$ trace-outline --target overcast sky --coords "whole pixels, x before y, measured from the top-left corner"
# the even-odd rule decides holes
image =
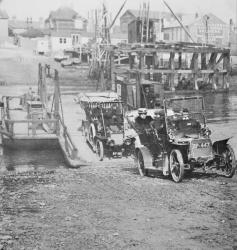
[[[11,18],[14,14],[18,19],[26,19],[26,17],[32,17],[35,21],[40,17],[46,18],[51,10],[55,10],[61,6],[68,6],[72,7],[80,14],[87,18],[88,10],[97,8],[102,5],[103,0],[2,0],[2,3],[0,4],[0,8],[5,10]],[[216,15],[220,17],[223,21],[228,22],[231,17],[235,22],[237,13],[237,9],[236,4],[237,0],[165,0],[171,7],[175,12],[182,12],[193,13],[197,12],[206,13],[211,12]],[[114,16],[118,11],[124,0],[105,0],[106,4]],[[165,11],[169,11],[164,5],[162,0],[150,0],[150,9],[159,11],[160,10]],[[127,2],[124,9],[139,9],[140,3],[148,1],[132,0],[127,0]]]

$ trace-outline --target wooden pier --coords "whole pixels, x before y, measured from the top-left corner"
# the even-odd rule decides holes
[[[41,150],[42,148],[55,147],[60,147],[69,166],[74,167],[79,167],[83,165],[87,165],[86,158],[82,159],[80,156],[80,146],[75,144],[75,138],[72,137],[65,123],[60,90],[58,73],[55,69],[54,82],[55,83],[53,97],[50,102],[48,98],[46,83],[45,79],[46,77],[46,67],[39,66],[39,74],[38,93],[31,93],[31,88],[27,94],[20,96],[3,96],[1,104],[1,117],[2,123],[1,127],[2,143],[3,147],[9,147],[12,149],[27,148]],[[73,115],[71,119],[75,118]]]
[[[151,108],[154,107],[154,102],[150,105],[147,97],[148,91],[153,98],[162,100],[165,92],[173,92],[181,90],[204,91],[225,91],[229,89],[230,61],[230,50],[226,48],[219,48],[212,45],[207,45],[195,43],[162,43],[130,44],[118,47],[110,45],[103,45],[104,52],[100,64],[102,68],[97,68],[98,75],[102,74],[105,82],[110,82],[109,88],[115,91],[122,96],[123,101],[134,108],[143,107]]]

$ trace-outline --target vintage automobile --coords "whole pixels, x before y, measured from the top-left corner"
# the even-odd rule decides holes
[[[96,152],[98,156],[101,161],[103,160],[105,155],[109,158],[122,157],[126,157],[131,155],[134,148],[132,145],[134,140],[133,138],[125,137],[124,130],[124,113],[123,104],[116,93],[110,92],[98,92],[94,93],[90,93],[82,94],[78,97],[78,101],[85,112],[85,119],[82,120],[82,128],[83,134],[88,142],[91,146],[94,152]]]
[[[234,151],[228,143],[229,138],[224,139],[213,143],[210,137],[211,131],[208,129],[205,117],[204,102],[203,97],[197,96],[193,97],[173,98],[164,100],[164,107],[163,111],[164,117],[156,118],[162,120],[160,124],[164,123],[162,128],[151,128],[141,132],[147,139],[145,142],[141,143],[141,133],[137,131],[135,143],[135,162],[141,175],[143,176],[148,175],[148,169],[156,170],[161,167],[164,175],[171,175],[174,182],[179,182],[183,179],[184,171],[191,171],[197,168],[202,168],[205,170],[215,168],[225,176],[230,178],[234,175],[236,167],[236,163]],[[126,116],[131,128],[134,124],[134,111]],[[155,110],[148,110],[153,117],[151,113]]]

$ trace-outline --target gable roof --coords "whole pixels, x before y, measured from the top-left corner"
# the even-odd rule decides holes
[[[155,11],[149,11],[149,18],[152,19],[170,18],[171,16],[171,14],[167,12]],[[126,10],[125,13],[119,18],[122,18],[127,12],[134,16],[136,18],[140,16],[141,14],[142,13],[138,10],[130,9]]]
[[[8,19],[9,18],[7,13],[3,10],[0,10],[0,19]]]
[[[49,16],[47,20],[46,21],[50,19],[63,20],[71,20],[75,18],[78,14],[77,12],[72,9],[68,7],[62,7],[60,8],[55,11],[51,11]]]

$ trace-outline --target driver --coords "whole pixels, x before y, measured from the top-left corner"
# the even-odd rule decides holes
[[[150,128],[151,128],[150,124],[153,120],[153,118],[151,116],[147,115],[147,109],[143,108],[139,108],[138,111],[138,116],[135,120],[135,129],[138,130],[144,130]]]
[[[150,143],[150,139],[148,135],[147,134],[147,129],[150,129],[151,127],[151,123],[153,120],[153,118],[151,116],[147,115],[147,109],[143,108],[139,108],[141,109],[138,109],[138,116],[135,120],[135,124],[134,126],[139,135],[140,140],[141,144],[145,145]]]

